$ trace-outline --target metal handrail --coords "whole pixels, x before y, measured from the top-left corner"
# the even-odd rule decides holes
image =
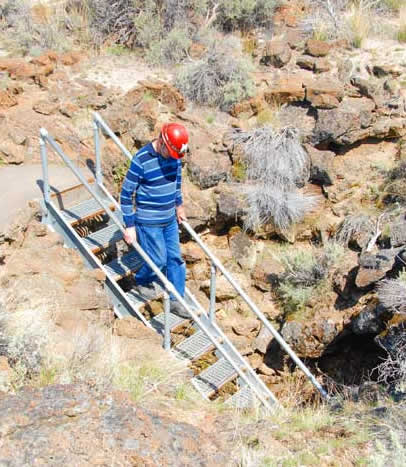
[[[240,377],[255,393],[258,398],[266,408],[271,409],[269,398],[276,404],[277,401],[272,393],[266,386],[261,379],[257,377],[251,368],[240,355],[226,335],[219,329],[220,339],[214,337],[208,328],[200,318],[202,311],[195,312],[178,292],[173,285],[153,262],[140,246],[137,242],[132,242],[132,246],[155,273],[168,293],[172,293],[173,295],[188,312],[196,323],[222,355],[231,365]],[[71,160],[65,155],[62,149],[48,133],[46,129],[42,128],[40,130],[41,147],[45,157],[46,150],[45,143],[48,142],[53,150],[60,156],[65,163],[72,171],[91,195],[108,215],[115,224],[124,235],[125,230],[117,216],[113,213],[109,207],[94,191],[86,179],[81,173],[73,164]],[[257,381],[269,396],[266,397],[251,383],[244,370],[252,372],[255,376]],[[222,342],[225,342],[240,358],[241,363],[245,365],[243,369],[229,356]],[[166,316],[169,310],[166,306]],[[43,161],[47,158],[43,157]],[[48,183],[47,179],[44,183]]]
[[[203,242],[198,235],[186,221],[182,221],[182,225],[198,244],[210,259],[215,267],[220,270],[228,281],[234,288],[264,325],[271,333],[277,341],[299,367],[324,398],[328,398],[328,395],[317,380],[282,337],[265,316],[251,300],[247,294],[242,289],[218,259]]]
[[[323,398],[328,399],[328,394],[292,349],[273,326],[265,316],[252,301],[246,293],[242,289],[222,264],[202,241],[198,235],[186,221],[183,221],[182,224],[195,241],[196,241],[212,262],[210,293],[210,321],[214,320],[215,283],[216,285],[215,272],[215,268],[219,269],[230,283],[268,330],[269,330],[276,340],[298,366],[303,372],[317,390],[319,391]],[[132,155],[124,146],[100,115],[94,111],[93,116],[95,124],[100,125],[107,134],[131,161]]]

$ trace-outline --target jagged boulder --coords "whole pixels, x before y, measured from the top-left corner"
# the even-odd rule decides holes
[[[240,232],[231,237],[229,241],[231,252],[234,259],[240,266],[244,270],[252,270],[256,264],[257,258],[257,247],[254,241],[249,238],[244,232]]]
[[[10,466],[42,464],[105,465],[118,464],[123,466],[182,465],[228,465],[229,457],[222,454],[223,447],[220,441],[197,426],[178,421],[168,412],[145,409],[133,402],[128,394],[117,392],[98,392],[86,386],[76,385],[52,385],[41,390],[35,389],[25,389],[16,395],[5,395],[0,399],[2,444],[1,457],[3,462]]]
[[[351,327],[353,332],[358,335],[373,334],[378,334],[384,330],[386,326],[385,318],[389,317],[388,316],[388,312],[382,305],[378,303],[372,302],[365,307],[358,315],[354,317],[351,323]]]
[[[330,109],[338,107],[344,95],[344,90],[342,84],[334,79],[330,78],[328,79],[318,79],[308,80],[305,85],[306,91],[306,100],[310,102],[314,107],[322,109]]]
[[[332,185],[334,182],[336,176],[334,172],[334,167],[333,162],[335,155],[332,151],[320,151],[310,145],[305,145],[306,149],[310,155],[311,163],[310,179],[313,183],[317,183],[323,185]]]
[[[286,41],[282,40],[270,40],[266,45],[261,59],[261,63],[278,68],[281,68],[287,64],[290,60],[292,54],[289,45]]]
[[[8,164],[13,164],[18,165],[23,163],[26,155],[26,150],[20,145],[15,144],[11,141],[0,142],[0,156],[1,160]]]
[[[317,119],[313,134],[312,143],[317,144],[330,142],[342,145],[350,145],[369,136],[371,132],[370,128],[375,120],[375,116],[371,113],[375,107],[374,103],[370,99],[364,98],[359,99],[346,97],[336,108],[330,110],[320,109],[317,113]]]
[[[401,247],[400,248],[386,249],[382,249],[375,253],[366,251],[361,254],[359,260],[359,268],[356,279],[356,285],[361,288],[366,287],[375,283],[386,276],[387,273],[394,267],[397,255],[405,248]]]
[[[6,89],[0,90],[0,108],[4,108],[3,109],[7,108],[12,107],[18,104],[18,101],[14,92],[8,88]]]
[[[224,181],[228,180],[230,176],[232,164],[228,155],[222,152],[214,154],[209,150],[201,148],[197,150],[193,150],[193,147],[187,158],[187,169],[188,175],[192,182],[199,186],[201,189],[205,189],[213,187]]]
[[[216,227],[217,231],[223,231],[236,224],[243,218],[247,211],[247,206],[244,197],[244,195],[238,185],[232,185],[226,186],[222,185],[217,200],[217,204]]]
[[[183,199],[188,220],[188,221],[194,229],[201,230],[214,222],[216,215],[216,204],[215,197],[213,193],[213,189],[201,190],[186,177],[183,178]]]
[[[267,88],[264,92],[264,98],[266,102],[271,103],[277,102],[284,103],[294,102],[299,101],[303,101],[305,97],[305,91],[304,87],[303,78],[299,76],[287,74],[283,74],[278,80]]]
[[[317,40],[313,39],[308,39],[306,43],[305,50],[308,55],[315,57],[322,57],[327,56],[329,52],[331,47],[330,44],[324,41]]]
[[[343,329],[343,319],[337,320],[336,317],[330,316],[328,312],[311,320],[303,321],[293,319],[286,322],[281,329],[281,335],[300,357],[317,358],[321,356],[327,347]]]
[[[75,250],[64,248],[63,243],[60,236],[50,231],[37,220],[38,211],[33,207],[22,212],[16,220],[3,235],[3,241],[6,245],[4,262],[0,267],[0,281],[4,294],[4,299],[8,304],[8,311],[11,312],[24,309],[28,303],[35,303],[39,301],[45,304],[52,304],[57,309],[63,309],[88,310],[96,313],[111,308],[103,287],[104,276],[85,268],[82,260]]]
[[[299,67],[304,69],[307,70],[313,71],[315,67],[315,62],[316,62],[315,58],[308,55],[304,55],[297,58],[296,63]]]

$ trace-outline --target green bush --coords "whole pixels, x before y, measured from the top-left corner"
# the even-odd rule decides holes
[[[276,6],[280,3],[278,0],[222,0],[219,4],[219,10],[216,22],[223,30],[230,31],[238,29],[238,30],[247,31],[255,27],[260,27],[269,26],[272,22],[273,17]]]
[[[156,42],[152,42],[147,53],[147,58],[151,63],[160,64],[167,64],[180,63],[187,56],[187,52],[191,42],[186,28],[176,27],[168,33],[165,39],[160,40]]]
[[[222,49],[218,46],[211,46],[207,53],[200,61],[184,66],[178,73],[175,80],[175,84],[186,97],[199,104],[205,105],[218,106],[224,110],[230,109],[235,103],[252,96],[254,93],[254,84],[248,73],[250,68],[249,63],[231,54],[228,50]]]
[[[308,303],[312,297],[315,289],[314,287],[299,287],[290,283],[282,283],[279,287],[278,292],[283,302],[284,309],[288,312],[294,312],[299,310],[303,310]]]
[[[319,290],[324,285],[330,269],[340,261],[344,254],[344,247],[335,242],[329,242],[321,249],[312,248],[307,250],[301,250],[287,251],[279,255],[279,259],[284,268],[284,272],[281,276],[278,292],[287,311],[291,312],[304,308],[309,301]]]

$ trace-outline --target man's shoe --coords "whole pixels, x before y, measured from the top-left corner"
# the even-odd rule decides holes
[[[178,316],[182,318],[189,319],[191,319],[191,316],[183,306],[181,303],[176,300],[171,300],[170,305],[170,311]]]
[[[156,298],[158,294],[154,283],[150,283],[150,284],[141,285],[137,285],[134,289],[135,293],[145,300],[152,300]]]

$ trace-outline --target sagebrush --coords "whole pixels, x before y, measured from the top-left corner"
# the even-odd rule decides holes
[[[344,250],[343,246],[335,242],[329,242],[322,248],[317,248],[313,247],[306,250],[286,250],[279,255],[278,259],[284,267],[284,271],[279,280],[279,285],[278,292],[287,311],[294,311],[302,309],[314,295],[323,283],[327,277],[331,268],[339,263],[343,256]]]
[[[248,208],[245,220],[245,228],[255,231],[260,226],[271,223],[281,230],[287,229],[293,224],[299,221],[310,211],[314,208],[318,201],[318,197],[298,191],[298,187],[303,186],[309,178],[310,160],[308,155],[301,144],[299,132],[293,128],[274,129],[268,125],[249,131],[233,130],[230,134],[231,140],[243,150],[246,179],[243,189],[246,195]]]
[[[254,84],[249,75],[250,64],[242,59],[232,55],[228,49],[217,45],[212,45],[202,59],[196,62],[184,66],[179,72],[176,77],[175,84],[188,99],[202,105],[218,106],[225,110],[229,109],[233,104],[253,95],[254,91]]]
[[[66,35],[66,28],[65,17],[62,15],[53,15],[52,18],[48,17],[44,9],[44,15],[40,22],[35,20],[33,14],[30,3],[26,0],[8,0],[5,4],[0,7],[1,29],[4,34],[3,39],[4,43],[15,53],[24,55],[29,54],[34,55],[42,53],[45,50],[51,49],[61,51],[65,51],[71,47],[72,42]]]
[[[385,307],[395,313],[399,313],[406,314],[406,272],[401,272],[397,279],[386,279],[380,282],[377,287],[379,300]]]

